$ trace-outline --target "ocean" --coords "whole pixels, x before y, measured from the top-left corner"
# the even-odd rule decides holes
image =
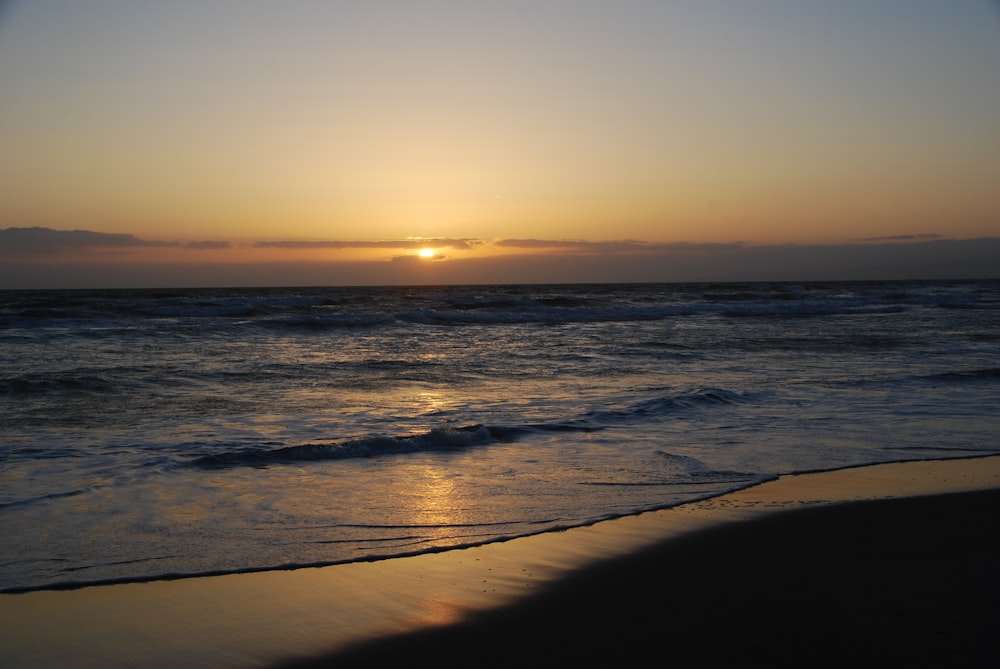
[[[572,527],[723,494],[786,474],[906,460],[969,457],[1000,453],[1000,281],[868,282],[0,291],[0,592],[323,565],[437,551]]]

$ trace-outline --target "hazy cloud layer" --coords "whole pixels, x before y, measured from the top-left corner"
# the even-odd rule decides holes
[[[186,248],[200,250],[209,250],[226,249],[231,247],[230,242],[224,241],[197,241],[187,243],[183,246]]]
[[[646,245],[641,242],[630,240],[598,242],[575,240],[514,239],[501,239],[493,243],[497,246],[503,248],[540,249],[614,253],[615,252],[644,250]]]
[[[188,245],[142,240],[127,234],[13,228],[0,231],[0,288],[237,286],[256,285],[357,285],[630,282],[775,281],[1000,278],[1000,238],[954,239],[906,235],[840,244],[793,245],[703,244],[687,243],[653,244],[634,240],[599,242],[527,239],[488,242],[472,239],[432,239],[388,241],[322,242],[342,248],[453,248],[459,250],[494,245],[506,251],[502,254],[463,258],[460,252],[426,258],[411,254],[371,261],[311,260],[272,262],[241,262],[236,255],[226,263],[200,261],[148,263],[126,262],[127,254],[117,254],[114,262],[95,262],[87,256],[112,248],[163,246],[194,249],[191,258],[198,258],[197,249],[227,248],[228,242],[198,242]],[[261,243],[278,248],[318,248],[314,245],[291,246]]]
[[[885,242],[922,241],[926,241],[944,238],[938,234],[909,234],[907,235],[900,235],[876,237],[865,238],[861,238],[855,241],[864,242]]]
[[[179,247],[196,250],[214,250],[231,248],[229,241],[195,241],[182,244],[177,242],[141,239],[132,234],[124,233],[106,233],[83,230],[59,230],[41,227],[20,228],[12,227],[0,230],[0,257],[11,258],[40,257],[79,254],[93,251],[136,248],[175,248]]]
[[[139,239],[131,234],[103,233],[84,230],[60,230],[38,227],[24,228],[12,227],[0,230],[0,255],[9,257],[24,256],[41,256],[65,253],[73,253],[87,250],[135,247],[164,247],[177,246],[177,243]]]
[[[311,241],[264,241],[255,243],[255,247],[262,248],[307,249],[420,249],[428,247],[440,248],[469,249],[483,245],[484,241],[476,239],[458,239],[422,238],[420,239],[351,241],[345,240]]]
[[[497,246],[504,248],[539,249],[585,253],[595,253],[599,254],[616,253],[697,252],[731,250],[744,247],[742,243],[699,243],[679,242],[664,244],[654,244],[635,240],[601,241],[521,239],[502,239],[493,243]]]

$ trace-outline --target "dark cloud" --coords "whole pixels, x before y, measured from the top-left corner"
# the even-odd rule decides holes
[[[557,240],[525,239],[501,239],[494,243],[497,247],[528,249],[545,249],[592,254],[645,253],[683,252],[687,253],[718,252],[724,250],[733,250],[744,247],[743,243],[702,243],[679,242],[664,244],[655,244],[633,240],[605,241]]]
[[[164,247],[177,246],[177,243],[140,239],[130,234],[105,233],[82,230],[58,230],[40,227],[22,228],[11,227],[0,231],[0,255],[7,257],[34,256],[44,256],[57,254],[78,252],[83,250],[137,247]]]
[[[421,261],[420,257],[415,255],[404,255],[402,256],[397,256],[392,258],[390,262],[397,264],[411,264]]]
[[[460,239],[427,238],[423,239],[385,240],[350,241],[344,240],[312,241],[266,241],[255,243],[257,248],[313,249],[417,249],[429,247],[438,248],[470,249],[482,246],[484,242],[478,239]]]
[[[535,249],[545,249],[575,251],[598,253],[637,251],[645,249],[646,244],[632,240],[601,242],[596,242],[577,240],[512,239],[502,239],[495,242],[496,246],[506,248]]]
[[[677,243],[659,244],[651,244],[645,246],[646,252],[677,254],[708,254],[730,252],[734,252],[746,248],[746,244],[742,242],[720,243],[709,243],[675,242]]]
[[[197,241],[193,242],[190,242],[184,245],[185,248],[200,250],[205,250],[226,249],[231,247],[230,243],[226,241]]]
[[[414,255],[404,255],[393,257],[390,262],[397,263],[409,263],[435,261],[445,260],[447,256],[439,254],[429,257]]]
[[[877,237],[863,238],[854,240],[860,242],[894,242],[917,241],[925,241],[943,239],[942,235],[936,234],[909,234],[905,235],[901,235]]]

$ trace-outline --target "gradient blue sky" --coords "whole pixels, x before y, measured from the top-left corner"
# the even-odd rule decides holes
[[[1000,226],[1000,12],[996,3],[967,0],[510,0],[503,2],[431,0],[349,2],[232,0],[27,0],[0,4],[0,287],[294,284],[929,277],[997,275]]]

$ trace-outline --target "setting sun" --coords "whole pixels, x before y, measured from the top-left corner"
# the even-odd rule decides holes
[[[435,253],[434,249],[428,248],[424,248],[419,251],[419,256],[422,258],[430,258],[434,257]]]

